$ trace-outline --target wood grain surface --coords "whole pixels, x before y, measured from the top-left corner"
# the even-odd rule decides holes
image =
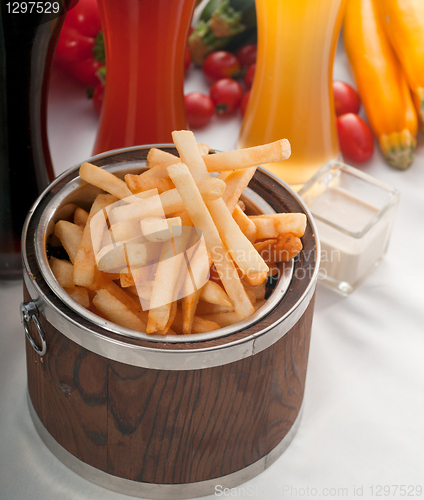
[[[274,345],[255,355],[236,362],[212,368],[182,371],[152,370],[124,364],[104,358],[77,345],[59,332],[40,316],[48,347],[46,355],[40,359],[27,340],[28,387],[32,403],[42,423],[59,444],[79,459],[101,470],[120,477],[137,481],[160,484],[179,484],[218,478],[247,467],[271,451],[286,435],[298,414],[303,399],[313,307],[313,300],[298,323]],[[25,291],[25,301],[30,298]]]

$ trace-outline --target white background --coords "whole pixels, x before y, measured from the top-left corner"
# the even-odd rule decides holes
[[[306,386],[303,417],[299,431],[287,451],[267,470],[244,485],[246,497],[271,500],[286,498],[357,498],[373,498],[378,491],[378,485],[391,485],[390,498],[403,498],[399,491],[393,496],[394,485],[424,485],[424,264],[424,144],[421,136],[414,165],[405,173],[392,169],[384,163],[378,150],[371,161],[359,168],[400,190],[401,199],[389,250],[381,265],[350,297],[344,298],[318,285]],[[119,500],[128,498],[87,482],[62,465],[47,449],[37,435],[29,416],[26,400],[26,376],[23,329],[19,319],[22,286],[20,282],[0,284],[0,499],[5,500],[58,500]],[[50,144],[55,171],[59,173],[90,157],[98,119],[80,87],[55,71],[52,78],[48,122]],[[224,120],[214,119],[213,123],[196,135],[199,141],[206,142],[213,148],[224,150],[234,148],[241,120],[236,117]],[[338,47],[334,74],[336,78],[352,82],[343,47]],[[200,74],[192,70],[186,85],[187,90],[207,90]],[[235,490],[232,497],[242,497],[243,490]]]

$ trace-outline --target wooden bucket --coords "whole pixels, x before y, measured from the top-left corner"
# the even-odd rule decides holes
[[[292,264],[282,268],[277,284],[267,302],[249,319],[211,333],[181,338],[177,336],[133,338],[130,331],[107,322],[87,311],[67,296],[53,277],[47,261],[46,242],[65,204],[77,201],[81,206],[95,198],[96,190],[79,179],[77,166],[57,178],[39,198],[28,216],[23,234],[24,300],[21,309],[26,335],[29,406],[34,425],[46,445],[66,465],[85,478],[102,486],[128,495],[168,499],[187,498],[214,493],[216,487],[230,488],[251,478],[273,463],[288,446],[299,425],[304,389],[319,258],[319,245],[316,238],[314,224],[306,207],[296,193],[276,177],[259,168],[245,194],[245,202],[251,211],[304,212],[308,219],[307,231],[302,239],[304,249]],[[137,147],[100,155],[90,161],[113,172],[137,172],[144,167],[148,147]],[[161,147],[175,153],[171,145]]]

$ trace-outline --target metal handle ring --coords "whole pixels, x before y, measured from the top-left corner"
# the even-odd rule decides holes
[[[42,329],[41,325],[38,319],[38,310],[34,302],[30,301],[32,302],[21,303],[20,308],[20,312],[21,318],[25,331],[26,336],[34,349],[40,356],[44,356],[47,350],[47,346],[45,338]],[[41,342],[41,348],[39,348],[32,337],[28,327],[28,322],[33,321],[35,325],[39,335]]]

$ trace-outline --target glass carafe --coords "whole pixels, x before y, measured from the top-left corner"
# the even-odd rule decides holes
[[[333,62],[345,4],[345,0],[256,0],[258,35],[258,50],[255,76],[247,109],[243,121],[238,143],[238,147],[249,147],[285,138],[290,141],[292,150],[291,157],[286,161],[265,166],[270,170],[296,188],[300,188],[326,161],[338,158],[339,150],[332,93],[332,78]]]
[[[94,150],[95,154],[113,149],[143,144],[172,142],[171,132],[176,129],[186,129],[186,121],[183,89],[184,81],[184,58],[187,36],[196,0],[99,0],[99,5],[105,44],[107,73],[104,98]]]

